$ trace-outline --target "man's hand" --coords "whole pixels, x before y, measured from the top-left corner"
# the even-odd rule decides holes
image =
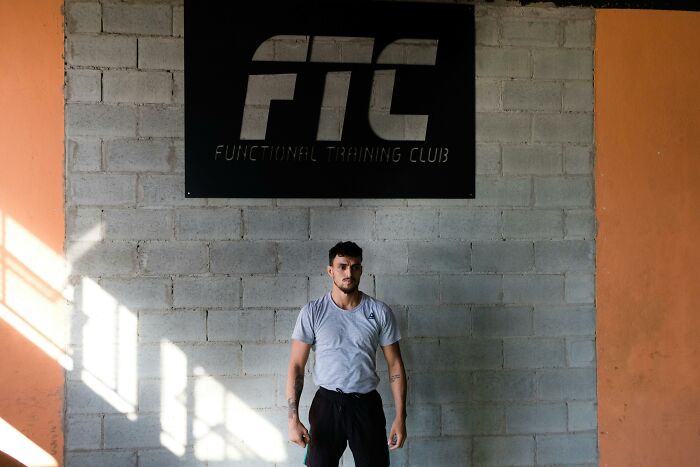
[[[390,450],[394,450],[403,447],[407,434],[406,435],[405,421],[401,418],[396,418],[392,424],[388,440],[388,445]]]
[[[304,448],[310,441],[310,436],[308,430],[298,419],[294,421],[290,420],[288,426],[289,436],[289,440],[300,446]]]

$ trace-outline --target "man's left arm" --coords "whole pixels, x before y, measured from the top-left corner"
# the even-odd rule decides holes
[[[396,342],[387,346],[382,346],[382,350],[384,354],[388,367],[391,390],[394,400],[396,416],[392,424],[388,439],[389,449],[392,450],[403,447],[406,437],[406,394],[407,386],[405,370],[400,351],[399,343]]]

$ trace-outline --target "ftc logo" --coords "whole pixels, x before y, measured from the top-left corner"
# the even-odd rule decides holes
[[[354,64],[371,64],[375,39],[366,37],[302,36],[276,35],[259,44],[252,61],[335,63]],[[394,114],[390,112],[396,73],[396,69],[383,69],[374,71],[368,110],[368,124],[379,139],[394,141],[425,141],[429,116],[420,114]],[[272,100],[293,100],[297,73],[281,74],[262,74],[249,76],[240,135],[240,140],[265,140],[270,107]],[[316,141],[341,141],[351,75],[350,71],[326,72],[324,88],[316,137]],[[375,63],[385,65],[418,65],[435,66],[437,54],[438,40],[414,39],[397,39],[385,46],[377,56]]]

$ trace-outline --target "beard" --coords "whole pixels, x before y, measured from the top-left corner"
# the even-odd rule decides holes
[[[340,284],[336,283],[335,285],[343,292],[347,294],[350,294],[356,292],[359,286],[359,281],[353,281],[348,284],[349,283],[343,283],[342,280]]]

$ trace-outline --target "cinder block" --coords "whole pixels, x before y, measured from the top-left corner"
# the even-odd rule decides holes
[[[485,370],[474,372],[474,385],[472,391],[472,399],[477,400],[490,401],[525,400],[534,399],[535,395],[535,372],[523,370]]]
[[[99,2],[68,2],[65,6],[66,31],[70,33],[100,33],[102,26],[101,21],[102,10]]]
[[[476,107],[476,111],[480,112],[497,111],[501,109],[501,81],[477,79],[475,89]]]
[[[220,240],[237,239],[241,238],[241,210],[230,208],[187,208],[176,210],[175,233],[176,238],[184,240]]]
[[[124,242],[71,242],[66,244],[66,257],[69,264],[71,274],[89,275],[94,277],[121,274],[133,274],[136,270],[136,244]]]
[[[75,172],[83,171],[90,172],[101,171],[102,157],[101,140],[94,138],[71,138],[66,141],[66,157],[69,170]]]
[[[166,339],[173,342],[192,341],[206,341],[206,315],[205,311],[188,310],[183,311],[153,312],[141,312],[139,316],[139,338],[140,342],[158,342],[162,339]]]
[[[366,241],[360,243],[360,247],[363,248],[363,273],[375,275],[382,273],[396,274],[406,272],[408,263],[407,250],[407,245],[403,242],[389,241]],[[318,252],[318,257],[324,258],[323,265],[328,264],[328,251],[332,245],[332,241],[327,247]],[[314,273],[318,273],[326,269],[323,267],[311,271]]]
[[[532,182],[530,177],[511,177],[489,176],[478,176],[476,179],[476,196],[471,205],[478,206],[529,206],[531,197],[532,187]]]
[[[548,207],[589,207],[593,205],[593,181],[591,176],[580,176],[576,177],[535,177],[535,206]]]
[[[65,108],[65,127],[67,136],[96,136],[100,137],[119,136],[133,137],[136,135],[137,119],[136,109],[132,107],[101,104],[67,104]]]
[[[275,200],[277,207],[302,207],[306,208],[311,207],[337,207],[341,206],[341,199],[331,198],[279,198]],[[351,200],[342,200],[342,206],[352,206],[353,202],[359,206],[369,205],[361,199],[355,199]],[[383,202],[388,200],[379,200]]]
[[[534,67],[534,78],[539,79],[568,79],[591,80],[593,73],[593,57],[592,50],[581,50],[552,48],[554,49],[536,49],[532,50]]]
[[[172,26],[172,13],[170,5],[136,4],[106,4],[103,9],[103,28],[104,32],[128,34],[157,35],[170,35]]]
[[[564,23],[564,47],[592,48],[594,44],[594,32],[593,21],[589,20],[571,20]]]
[[[434,349],[420,341],[415,342],[410,346],[411,354],[409,369],[441,370],[455,369],[459,370],[478,369],[492,369],[501,368],[503,360],[502,351],[502,344],[500,339],[462,338],[458,337],[452,338],[441,338],[438,347]]]
[[[532,310],[528,307],[477,307],[472,310],[472,316],[473,336],[482,337],[528,336],[533,334],[533,317]]]
[[[140,37],[138,44],[138,69],[184,70],[184,45],[183,38],[170,38]]]
[[[99,102],[101,99],[101,72],[97,70],[66,70],[66,81],[65,96],[67,102]]]
[[[562,339],[546,338],[509,338],[504,340],[504,366],[507,368],[535,368],[562,367],[566,366],[566,354],[565,341]]]
[[[471,404],[465,405],[443,405],[441,418],[442,422],[442,435],[454,435],[458,436],[478,434],[496,434],[504,432],[505,424],[504,408],[497,405]]]
[[[210,268],[212,273],[237,274],[235,273],[255,274],[276,273],[276,263],[277,249],[275,244],[271,242],[231,241],[224,242],[215,242],[210,245],[211,264]]]
[[[282,310],[276,310],[274,313],[275,316],[274,321],[274,332],[275,340],[278,341],[289,342],[291,338],[291,335],[299,313],[299,309]]]
[[[239,343],[221,343],[199,342],[194,344],[181,344],[178,346],[185,354],[191,363],[188,367],[192,375],[197,376],[204,376],[237,375],[241,373],[243,366],[243,352]]]
[[[538,335],[551,336],[590,336],[595,335],[595,317],[594,308],[589,305],[574,306],[572,305],[543,305],[537,307],[534,314],[535,332]]]
[[[537,381],[537,394],[540,399],[547,400],[596,399],[596,377],[595,368],[576,368],[574,369],[546,369],[538,370]]]
[[[166,240],[172,238],[173,232],[173,219],[172,212],[168,210],[124,209],[113,209],[109,210],[104,210],[104,224],[105,238],[113,240],[137,240],[141,239]]]
[[[173,31],[173,35],[177,37],[184,37],[184,6],[173,6],[173,25],[172,27]]]
[[[452,307],[448,306],[411,306],[408,311],[408,336],[413,337],[452,337],[469,336],[471,327],[471,319],[468,307],[464,306],[456,306]]]
[[[596,222],[594,210],[584,209],[578,210],[569,210],[565,211],[566,225],[566,239],[587,239],[591,240],[595,238],[596,234]]]
[[[495,239],[500,238],[500,232],[499,227],[500,223],[501,211],[497,209],[489,208],[444,208],[440,210],[439,225],[440,238],[457,239],[470,241],[475,240]]]
[[[441,277],[440,284],[440,303],[447,304],[481,304],[500,303],[502,295],[502,277],[499,275],[481,275],[472,274],[468,275],[445,275]]]
[[[593,463],[597,463],[597,437],[596,433],[578,433],[574,434],[542,435],[536,437],[537,447],[537,458],[539,463],[544,464],[563,464],[570,465],[574,464]]]
[[[530,52],[527,48],[515,48],[481,47],[477,46],[475,53],[475,68],[477,77],[525,78],[529,78],[532,72]]]
[[[594,104],[593,81],[570,81],[564,83],[563,109],[566,111],[577,111],[592,112],[594,109]]]
[[[555,273],[560,272],[579,271],[592,272],[595,268],[595,245],[593,241],[577,240],[551,241],[539,241],[534,243],[535,247],[535,265],[538,272]]]
[[[498,30],[498,26],[496,18],[480,16],[475,19],[475,40],[477,45],[498,45],[498,38],[499,34]]]
[[[468,242],[439,240],[423,242],[408,242],[408,268],[409,272],[468,272],[470,268],[470,246]]]
[[[207,317],[208,339],[212,341],[264,342],[272,342],[275,338],[276,331],[275,310],[253,309],[251,310],[210,310]],[[291,334],[293,327],[289,327],[287,340]]]
[[[342,240],[352,239],[356,241],[371,239],[374,237],[375,225],[375,214],[374,210],[359,208],[341,208],[337,209],[327,208],[312,208],[310,218],[310,238],[315,239],[325,239]]]
[[[564,145],[564,171],[568,174],[584,174],[589,175],[593,173],[593,151],[591,147],[587,146],[580,146]]]
[[[138,277],[140,278],[116,278],[102,279],[99,284],[103,289],[122,305],[133,311],[141,309],[162,309],[170,307],[171,297],[171,282],[170,278]]]
[[[173,79],[173,83],[172,85],[173,89],[172,102],[176,104],[184,104],[185,100],[185,92],[184,71],[176,72],[178,71],[172,73]]]
[[[73,34],[68,37],[66,47],[66,60],[69,65],[75,66],[127,68],[135,67],[137,58],[137,41],[135,37],[131,37],[112,35],[80,34]]]
[[[595,278],[594,274],[574,273],[567,273],[565,285],[565,296],[567,303],[594,303],[595,299]]]
[[[464,466],[471,457],[472,446],[470,438],[458,437],[441,437],[437,438],[422,438],[411,444],[410,455],[410,459],[411,465],[422,466]],[[436,453],[439,453],[439,463],[436,463]]]
[[[67,451],[82,449],[101,449],[102,423],[102,415],[87,415],[85,416],[70,416],[66,418],[65,425],[65,446]]]
[[[564,432],[567,432],[567,409],[565,403],[537,403],[535,404],[515,405],[506,407],[506,429],[508,433],[517,433],[521,434],[530,433],[534,434]]]
[[[425,305],[438,303],[438,277],[427,275],[402,275],[396,276],[384,275],[376,278],[377,286],[377,298],[389,304],[406,305]]]
[[[275,277],[265,276],[243,277],[243,307],[290,307],[301,306],[307,302],[308,279],[306,277],[286,276],[273,276]]]
[[[556,113],[554,114],[535,114],[533,117],[533,139],[536,142],[553,143],[583,143],[590,144],[593,139],[593,117],[592,113]]]
[[[160,437],[161,431],[161,418],[159,414],[154,415],[140,415],[137,419],[133,421],[122,415],[116,416],[106,416],[104,422],[104,444],[106,449],[123,448],[154,448],[161,447]]]
[[[474,445],[473,461],[477,465],[533,465],[535,461],[535,439],[531,436],[491,436],[487,437],[474,437],[473,441]]]
[[[146,137],[173,137],[180,138],[184,137],[184,106],[169,107],[152,105],[147,105],[139,107],[139,135]]]
[[[282,375],[286,374],[289,361],[290,346],[286,343],[281,344],[243,344],[243,359],[244,375],[251,375],[276,374]]]
[[[558,145],[537,145],[504,145],[502,149],[503,153],[503,170],[504,174],[533,174],[537,175],[546,174],[558,174],[562,173],[562,158],[561,147]]]
[[[503,303],[526,304],[553,303],[562,303],[564,295],[564,277],[561,275],[530,274],[532,275],[505,275],[503,278]]]
[[[501,173],[501,150],[499,144],[476,144],[476,171],[477,175],[486,174],[491,174],[493,175]]]
[[[571,367],[583,367],[594,366],[596,362],[595,341],[593,338],[571,338],[567,340],[567,345],[568,365]]]
[[[277,268],[280,273],[311,274],[309,275],[323,274],[328,264],[328,251],[334,244],[334,242],[294,241],[280,242],[277,244],[278,256]],[[367,245],[363,243],[363,249]],[[404,254],[404,264],[405,262],[405,252]],[[365,267],[365,271],[369,270]]]
[[[200,460],[192,449],[185,449],[184,453],[179,453],[176,455],[169,449],[165,448],[155,450],[151,449],[139,451],[139,467],[202,467],[206,466],[206,460]]]
[[[120,411],[115,408],[100,395],[95,392],[90,386],[81,381],[72,381],[68,380],[65,385],[66,389],[66,411],[69,416],[75,414],[104,414],[117,413]]]
[[[174,307],[216,307],[229,308],[239,306],[240,300],[240,279],[236,277],[214,276],[204,277],[176,277],[174,280]]]
[[[101,205],[105,206],[126,205],[133,205],[136,198],[136,175],[118,175],[97,173],[74,174],[68,179],[69,191],[69,203],[75,205]]]
[[[66,452],[65,461],[66,465],[73,467],[92,467],[96,466],[107,467],[136,467],[137,463],[137,456],[136,451],[102,451],[70,452]]]
[[[434,404],[457,403],[466,402],[472,398],[471,389],[471,372],[454,371],[442,372],[433,371],[426,373],[422,373],[412,372],[409,381],[410,388],[408,394],[411,405],[426,404]]]
[[[508,239],[538,239],[559,238],[563,238],[563,213],[559,210],[531,210],[522,209],[518,210],[503,210],[503,236]]]
[[[560,83],[556,82],[525,80],[512,80],[504,82],[503,105],[505,110],[533,110],[537,111],[544,110],[560,110],[562,103],[562,87]]]
[[[438,223],[438,210],[427,208],[396,208],[394,209],[378,209],[376,213],[376,221],[377,237],[380,239],[390,239],[394,240],[403,239],[431,239],[437,237]]]
[[[145,103],[170,103],[172,96],[172,76],[170,72],[140,71],[134,71],[108,70],[104,72],[103,81],[103,98],[104,102],[116,103],[122,102]]]
[[[305,209],[275,208],[248,208],[243,211],[245,231],[244,238],[254,240],[273,240],[292,239],[305,240],[309,238],[309,211]]]
[[[170,142],[165,140],[148,140],[118,139],[116,140],[105,141],[104,146],[106,165],[108,171],[147,172],[167,172],[171,170],[173,163],[173,149]]]
[[[309,300],[313,300],[327,294],[331,290],[332,284],[331,280],[327,274],[321,275],[309,275]],[[374,289],[374,276],[370,275],[364,275],[361,280],[360,286],[360,290],[370,294],[370,295],[375,296]]]
[[[504,18],[502,22],[502,43],[505,45],[514,45],[544,47],[555,47],[559,44],[561,33],[561,24],[557,21],[551,21],[540,18]]]
[[[201,403],[197,409],[203,414],[215,414],[218,418],[222,413],[226,416],[235,416],[235,413],[226,414],[225,400],[224,395],[229,394],[235,395],[235,398],[251,409],[268,408],[275,407],[277,387],[274,376],[243,376],[241,377],[207,377],[197,378],[194,391],[195,399]],[[221,397],[213,397],[214,394],[221,394]],[[229,410],[236,409],[232,406]]]
[[[477,142],[525,143],[531,140],[531,115],[524,113],[514,113],[504,112],[492,113],[478,112],[476,116],[475,129]]]
[[[202,198],[185,198],[185,191],[184,174],[177,174],[173,175],[140,175],[138,179],[138,206],[147,207],[194,206],[201,206],[205,204],[206,200]]]
[[[184,139],[172,139],[172,149],[174,153],[174,157],[172,162],[171,167],[172,172],[177,173],[184,173],[185,169],[185,150]]]
[[[277,199],[269,198],[209,198],[206,203],[211,207],[271,207],[279,202]]]
[[[66,240],[98,242],[104,238],[103,231],[102,213],[100,209],[90,209],[70,208],[66,210]]]
[[[202,242],[180,241],[168,240],[170,241],[152,241],[144,242],[139,245],[139,261],[141,271],[145,274],[195,274],[207,271],[209,264],[208,249],[206,244]]]
[[[481,242],[472,242],[472,270],[476,272],[525,272],[532,271],[534,266],[533,243],[525,241],[501,241]]]
[[[597,426],[597,404],[593,401],[571,401],[567,403],[568,411],[568,431],[580,431],[595,430]]]

